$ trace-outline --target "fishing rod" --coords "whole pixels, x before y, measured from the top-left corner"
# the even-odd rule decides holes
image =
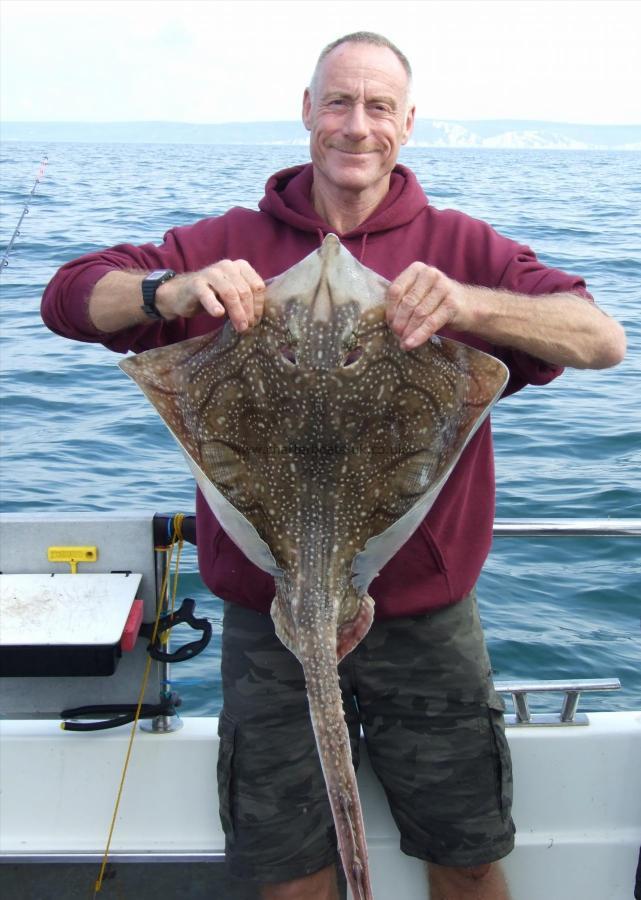
[[[48,163],[48,157],[45,153],[41,162],[39,170],[32,188],[26,200],[25,204],[10,241],[5,251],[0,264],[0,269],[7,267],[10,254],[16,239],[20,233],[19,229],[25,216],[29,213],[29,205],[35,194],[37,186],[44,176],[46,167]]]

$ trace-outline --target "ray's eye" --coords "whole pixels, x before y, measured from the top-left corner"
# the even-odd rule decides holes
[[[343,361],[343,367],[348,367],[352,365],[358,361],[363,353],[363,348],[359,346],[350,349],[346,354]]]
[[[292,365],[296,365],[297,363],[296,355],[294,349],[289,344],[284,344],[279,347],[279,351],[283,359],[287,362]]]

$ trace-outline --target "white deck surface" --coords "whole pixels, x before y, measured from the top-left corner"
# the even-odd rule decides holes
[[[641,838],[641,712],[591,714],[589,727],[509,728],[515,773],[514,818],[518,829],[516,850],[504,863],[515,900],[630,900]],[[61,731],[58,722],[15,720],[0,723],[2,750],[0,757],[0,858],[101,856],[104,849],[130,728],[86,734]],[[183,729],[167,736],[138,732],[112,847],[112,858],[200,858],[222,852],[223,839],[218,818],[215,779],[216,718],[187,718]],[[365,816],[375,897],[381,899],[423,900],[428,894],[422,865],[399,852],[397,831],[364,754],[359,776]]]

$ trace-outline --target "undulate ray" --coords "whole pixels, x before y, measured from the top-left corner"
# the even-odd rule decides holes
[[[507,371],[499,360],[457,342],[435,338],[411,352],[403,351],[385,323],[384,302],[388,282],[362,265],[334,237],[330,234],[316,251],[268,284],[264,318],[256,328],[241,336],[228,323],[219,331],[125,359],[120,366],[138,383],[182,447],[198,483],[223,528],[252,562],[275,576],[276,593],[271,612],[279,638],[299,658],[305,674],[310,712],[348,884],[356,900],[372,898],[363,822],[336,670],[337,662],[364,637],[373,619],[373,602],[367,592],[370,582],[413,532],[428,511],[465,446],[506,385]]]

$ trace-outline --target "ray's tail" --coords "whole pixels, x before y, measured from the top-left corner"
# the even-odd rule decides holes
[[[303,663],[306,679],[311,717],[337,835],[339,850],[346,878],[354,900],[373,900],[368,866],[366,841],[361,807],[352,759],[348,728],[344,719],[342,699],[336,667],[336,651],[335,642],[324,647],[315,645],[313,656]]]

